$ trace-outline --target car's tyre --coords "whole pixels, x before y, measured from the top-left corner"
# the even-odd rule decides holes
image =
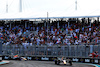
[[[55,60],[55,64],[57,64],[57,60]]]
[[[60,64],[60,60],[58,60],[57,63],[58,66]]]
[[[69,61],[69,64],[72,65],[72,61]]]

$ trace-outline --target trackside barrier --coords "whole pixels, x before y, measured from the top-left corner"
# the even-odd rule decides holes
[[[15,45],[3,45],[2,48],[3,51],[2,56],[3,54],[2,59],[5,60],[9,60],[7,59],[11,60],[15,59],[12,57],[17,54],[18,55],[22,57],[25,57],[29,60],[39,60],[54,61],[57,57],[61,57],[63,56],[67,58],[67,59],[71,59],[73,62],[77,62],[94,63],[100,64],[100,60],[98,56],[98,58],[91,58],[90,59],[89,54],[93,52],[98,51],[98,54],[100,54],[100,45],[78,45],[64,46],[58,46],[60,45],[56,46],[25,46],[19,45],[21,46]]]
[[[66,57],[66,59],[70,59],[74,62],[89,63],[98,64],[100,64],[100,59],[96,58],[83,58],[71,57]],[[24,57],[28,59],[26,60],[31,60],[44,61],[56,61],[54,60],[58,58],[56,57],[41,57],[29,56],[21,56],[19,57]],[[5,60],[13,60],[15,59],[10,56],[2,56],[2,59]]]
[[[90,53],[97,51],[98,51],[98,54],[100,54],[100,45],[78,45],[64,46],[25,46],[19,45],[21,46],[11,45],[3,45],[2,48],[2,52],[3,50],[2,55],[16,55],[17,54],[21,56],[36,56],[51,57],[56,57],[60,56],[71,57],[84,57],[88,58]]]

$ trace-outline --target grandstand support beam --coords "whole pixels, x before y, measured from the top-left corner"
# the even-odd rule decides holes
[[[57,23],[57,28],[59,28],[59,19]]]
[[[68,20],[68,27],[69,29],[69,24],[70,22]]]
[[[78,18],[76,18],[76,23],[78,23]]]
[[[91,26],[91,21],[88,17],[88,23],[90,23],[90,28]]]
[[[10,30],[12,26],[12,25],[11,21],[10,24]]]
[[[27,22],[25,20],[25,29],[27,26]]]
[[[99,24],[99,17],[97,17],[97,20]]]
[[[90,22],[90,28],[91,26],[91,20]]]
[[[44,26],[46,29],[46,21],[44,21]]]

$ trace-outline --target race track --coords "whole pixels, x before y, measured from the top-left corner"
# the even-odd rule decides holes
[[[55,66],[54,61],[10,61],[10,63],[9,64],[1,65],[0,67],[94,67],[94,66],[86,64],[73,63],[73,65],[72,66],[60,64],[61,65],[56,65]]]

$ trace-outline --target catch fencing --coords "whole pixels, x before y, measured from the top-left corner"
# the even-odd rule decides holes
[[[2,55],[16,55],[17,54],[21,56],[37,56],[52,57],[57,57],[61,56],[70,57],[87,57],[88,58],[90,53],[97,51],[98,51],[98,54],[100,54],[100,45],[78,45],[64,46],[58,46],[60,45],[52,46],[35,46],[37,45],[33,46],[25,46],[19,45],[21,46],[15,45],[3,45],[2,48],[2,52],[3,50]]]

